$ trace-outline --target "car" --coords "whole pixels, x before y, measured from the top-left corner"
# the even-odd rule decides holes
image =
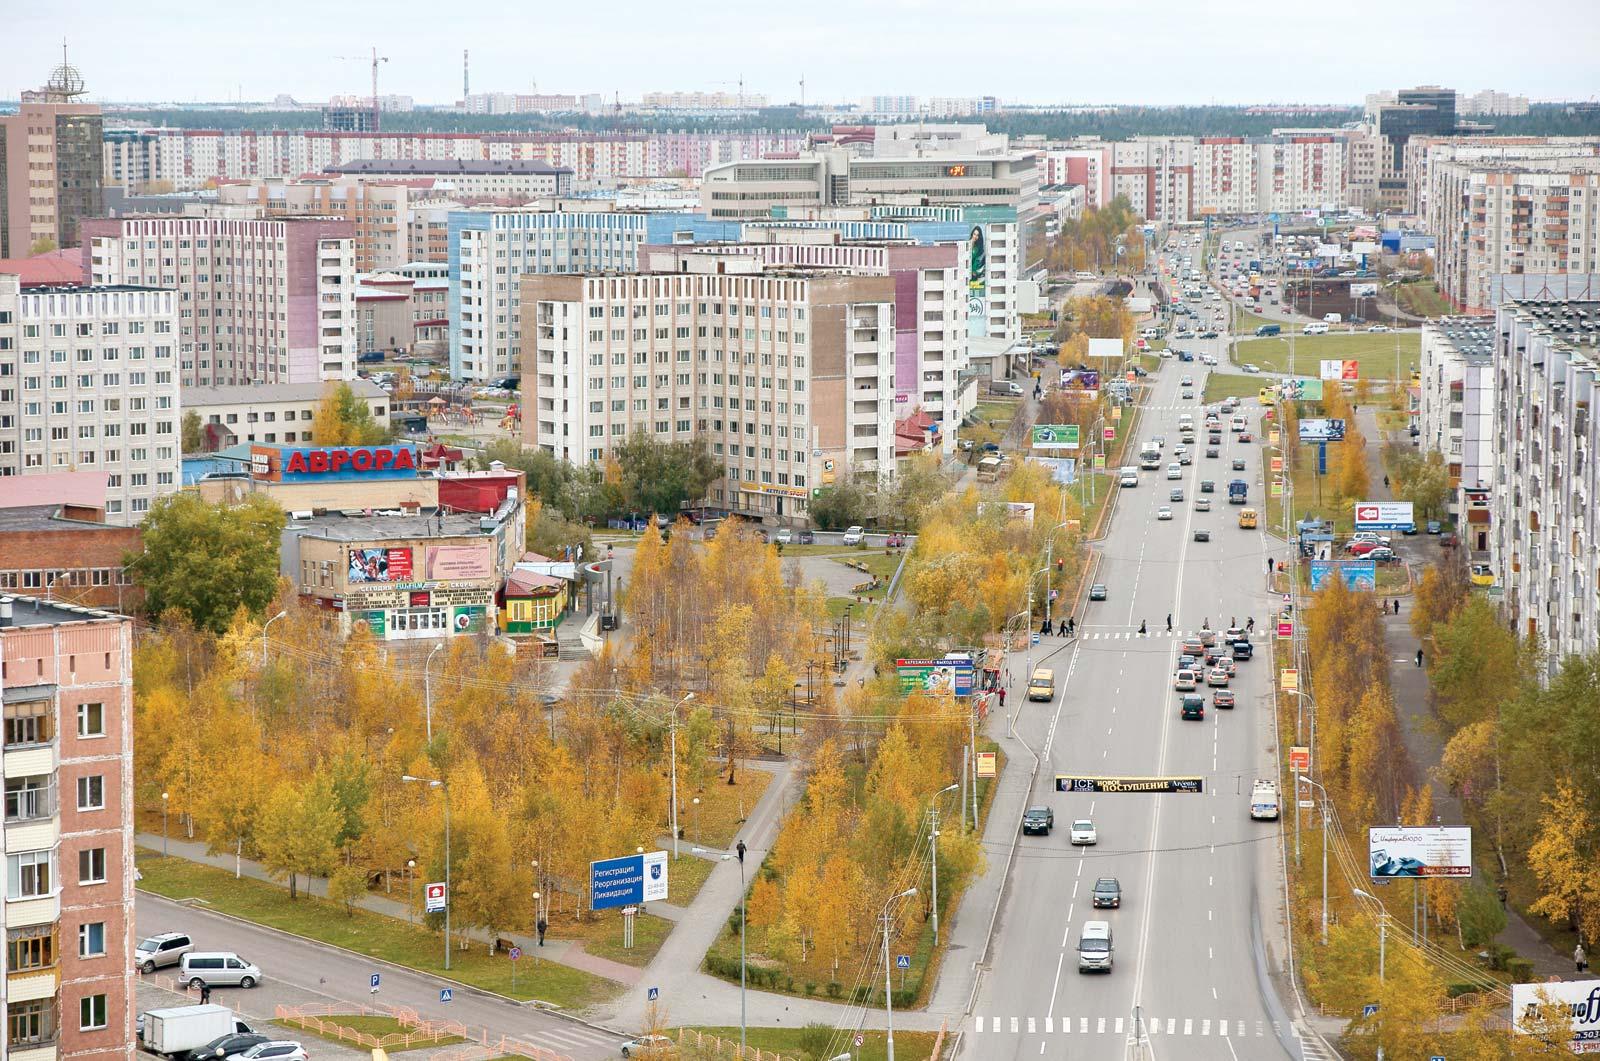
[[[1184,499],[1184,493],[1182,488],[1174,488],[1170,491],[1169,500],[1173,502],[1182,502]]]
[[[1185,375],[1180,380],[1180,387],[1193,387],[1193,380],[1191,376]]]
[[[1231,464],[1232,470],[1239,471],[1245,470],[1246,464],[1244,458],[1237,457],[1232,459]]]
[[[190,951],[180,960],[178,980],[198,991],[203,987],[238,986],[248,990],[260,983],[262,974],[260,968],[233,952],[206,952]]]
[[[1027,809],[1022,818],[1022,832],[1026,834],[1041,833],[1048,835],[1053,827],[1053,809],[1043,806],[1035,806]]]
[[[1209,512],[1211,509],[1211,502],[1209,498],[1199,497],[1195,503],[1195,511],[1200,512]]]
[[[1192,691],[1197,687],[1199,678],[1198,673],[1191,669],[1183,669],[1176,672],[1174,682],[1174,689],[1178,691]]]
[[[1151,440],[1151,444],[1155,446],[1158,449],[1164,449],[1167,441],[1165,435],[1156,435]]]
[[[1219,337],[1219,333],[1212,328],[1200,333],[1200,338],[1207,339],[1214,339]]]
[[[859,525],[851,525],[844,533],[842,539],[842,544],[850,546],[860,545],[864,543],[864,528]]]
[[[1375,541],[1365,540],[1357,540],[1347,544],[1346,551],[1356,557],[1364,557],[1368,554],[1380,548],[1385,548]]]
[[[1233,660],[1238,661],[1251,659],[1253,655],[1253,644],[1247,640],[1235,640],[1230,645]]]
[[[1233,709],[1235,706],[1235,695],[1231,690],[1225,689],[1216,689],[1213,693],[1212,706],[1217,709]]]
[[[213,1061],[239,1054],[256,1045],[273,1041],[270,1036],[252,1032],[230,1032],[184,1054],[179,1055],[181,1061]]]
[[[773,535],[773,540],[780,545],[787,545],[792,544],[794,537],[794,533],[792,529],[788,528],[781,528]]]
[[[1179,455],[1179,464],[1183,466],[1188,466],[1192,465],[1193,459],[1191,453],[1185,452]]]
[[[1258,374],[1262,371],[1259,367],[1252,363],[1246,363],[1241,366],[1243,372],[1250,374]]]
[[[644,1058],[666,1057],[676,1053],[676,1044],[669,1036],[657,1034],[641,1036],[623,1043],[620,1048],[621,1056],[625,1058],[639,1057]]]
[[[970,452],[974,447],[974,441],[969,438],[963,438],[958,440],[958,449],[963,452]]]
[[[1215,492],[1215,481],[1207,479],[1199,481],[1199,489],[1201,493],[1211,493]]]
[[[1053,669],[1041,667],[1035,669],[1029,681],[1026,694],[1029,701],[1037,701],[1050,702],[1055,698],[1054,675]]]
[[[1430,535],[1437,535],[1441,533],[1442,527],[1441,522],[1437,520],[1428,520],[1425,525],[1426,533]]]
[[[1198,662],[1196,657],[1186,654],[1179,655],[1177,666],[1179,670],[1188,669],[1194,669]]]
[[[1225,644],[1231,644],[1236,641],[1248,639],[1246,632],[1243,628],[1236,626],[1231,626],[1222,633],[1221,641]]]
[[[1219,648],[1216,667],[1226,672],[1230,679],[1235,676],[1237,672],[1235,663],[1231,656],[1222,654],[1226,650]]]
[[[1180,646],[1180,651],[1185,654],[1197,658],[1203,655],[1205,646],[1202,640],[1198,637],[1190,637],[1184,639]]]
[[[237,1053],[226,1055],[228,1061],[308,1061],[308,1054],[300,1042],[287,1040],[267,1040],[250,1046]]]
[[[1247,431],[1244,431],[1238,437],[1238,441],[1242,443],[1253,443],[1253,434]]]
[[[1204,698],[1198,695],[1183,697],[1180,703],[1180,717],[1185,720],[1204,720]]]
[[[1208,530],[1203,528],[1196,528],[1193,534],[1193,540],[1196,542],[1210,542],[1210,535]]]
[[[1070,843],[1074,845],[1093,845],[1097,843],[1097,830],[1091,819],[1080,819],[1073,821],[1070,832]]]
[[[183,955],[193,950],[193,943],[189,934],[180,932],[169,932],[145,938],[137,944],[134,953],[134,966],[147,974],[158,968],[178,964]]]
[[[1094,908],[1120,908],[1121,894],[1120,881],[1114,877],[1104,877],[1096,879],[1092,892],[1092,904]]]
[[[1107,588],[1106,584],[1097,583],[1090,585],[1089,592],[1089,601],[1103,601],[1107,600]]]
[[[1385,546],[1379,546],[1366,554],[1365,558],[1381,564],[1399,563],[1401,558],[1392,548]]]
[[[815,544],[815,535],[813,531],[809,530],[802,530],[798,532],[797,540],[797,544],[806,545]]]
[[[1207,445],[1205,452],[1205,456],[1209,459],[1219,458],[1220,454],[1220,447],[1216,445]]]
[[[1168,506],[1160,506],[1157,511],[1156,518],[1161,521],[1169,521],[1173,519],[1173,514],[1172,509]]]
[[[1232,678],[1227,672],[1219,666],[1207,671],[1206,676],[1206,683],[1208,687],[1226,686]]]
[[[1370,333],[1386,333],[1391,330],[1388,326],[1381,324],[1374,324],[1367,327],[1366,331]]]
[[[1470,569],[1469,578],[1473,585],[1482,586],[1492,586],[1496,583],[1492,568],[1486,564],[1473,564]]]
[[[1130,371],[1138,378],[1143,378],[1148,376],[1149,372],[1141,366],[1136,365],[1131,367]]]

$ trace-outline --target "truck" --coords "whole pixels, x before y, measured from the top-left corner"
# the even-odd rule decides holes
[[[253,1029],[238,1019],[228,1007],[215,1004],[205,1004],[150,1010],[141,1015],[140,1022],[144,1049],[169,1057],[197,1049],[224,1035],[239,1033],[250,1033]]]
[[[1256,779],[1252,787],[1250,809],[1251,820],[1277,820],[1280,815],[1280,803],[1277,785],[1271,779]]]
[[[1281,325],[1277,324],[1262,324],[1256,328],[1255,333],[1256,337],[1275,336],[1281,334]]]
[[[1020,397],[1024,395],[1023,387],[1015,381],[999,380],[991,380],[988,385],[988,393],[992,395],[1014,397]]]
[[[1228,483],[1228,498],[1229,504],[1244,505],[1247,500],[1247,483],[1241,479],[1234,479]]]
[[[1003,460],[997,456],[986,456],[978,463],[977,477],[978,482],[997,482],[1001,475]]]

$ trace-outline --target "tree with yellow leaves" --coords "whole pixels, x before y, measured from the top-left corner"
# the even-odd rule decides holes
[[[1553,792],[1542,799],[1546,810],[1540,815],[1538,835],[1528,852],[1528,863],[1539,882],[1542,894],[1528,909],[1556,923],[1575,927],[1583,939],[1600,940],[1600,833],[1576,785],[1562,777]]]

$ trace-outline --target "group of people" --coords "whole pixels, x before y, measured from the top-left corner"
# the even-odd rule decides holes
[[[1075,635],[1076,626],[1075,621],[1070,615],[1062,619],[1055,631],[1055,636],[1066,637],[1071,637]],[[1052,621],[1047,617],[1041,625],[1039,632],[1041,636],[1052,636]]]

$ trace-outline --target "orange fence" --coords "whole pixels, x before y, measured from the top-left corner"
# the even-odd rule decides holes
[[[413,1009],[385,1006],[352,1008],[344,1005],[310,1004],[296,1007],[277,1005],[274,1010],[274,1019],[282,1023],[300,1026],[329,1039],[351,1043],[367,1049],[406,1049],[447,1039],[467,1039],[454,1053],[437,1055],[439,1059],[449,1058],[453,1061],[479,1061],[509,1055],[523,1056],[538,1061],[572,1061],[568,1057],[510,1037],[492,1036],[485,1028],[474,1031],[457,1021],[430,1021],[422,1019]],[[350,1028],[339,1023],[339,1017],[376,1016],[391,1018],[405,1030],[378,1036]]]
[[[704,1033],[688,1028],[680,1028],[678,1032],[678,1044],[681,1046],[693,1044],[701,1053],[709,1053],[714,1057],[720,1058],[725,1056],[740,1061],[795,1061],[793,1059],[774,1052],[763,1051],[754,1047],[746,1046],[742,1051],[737,1041],[725,1040],[717,1036]]]

